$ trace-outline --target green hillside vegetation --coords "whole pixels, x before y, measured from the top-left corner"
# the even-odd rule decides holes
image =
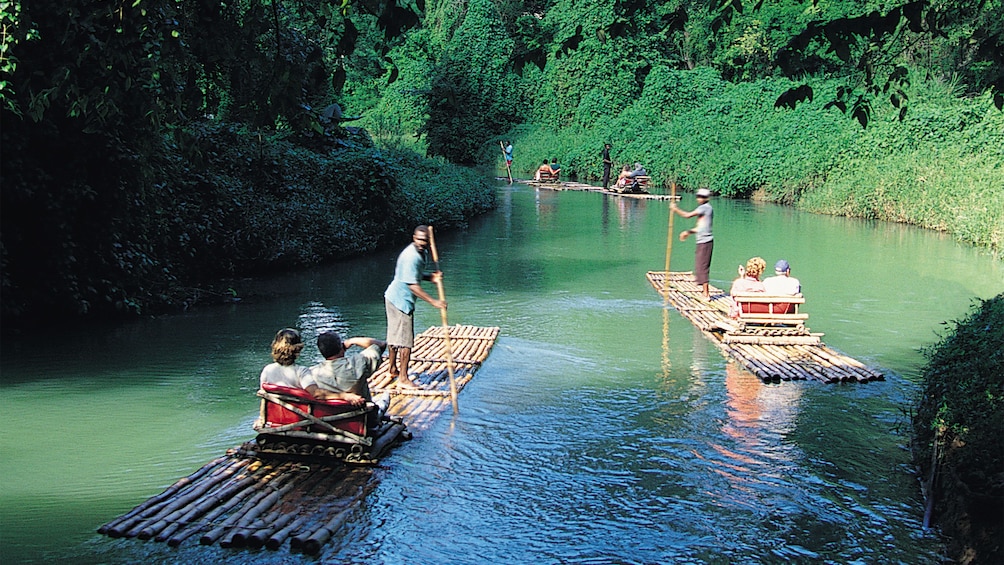
[[[529,177],[544,157],[558,157],[565,172],[582,180],[597,181],[602,171],[600,151],[604,142],[611,142],[615,168],[638,161],[644,164],[655,182],[663,187],[673,182],[686,189],[706,187],[726,197],[759,199],[795,205],[808,211],[909,223],[951,233],[962,242],[986,247],[1000,254],[1004,233],[1004,115],[993,106],[989,93],[970,100],[954,97],[932,84],[901,122],[890,108],[878,107],[867,130],[818,100],[790,110],[773,108],[773,100],[793,83],[784,79],[766,79],[736,84],[722,81],[713,70],[678,71],[654,69],[639,100],[612,119],[586,129],[573,127],[559,130],[537,124],[512,131],[516,153],[513,166],[520,176]],[[498,143],[484,147],[484,160],[498,160]]]
[[[345,100],[381,144],[411,147],[457,161],[500,167],[499,140],[511,140],[516,148],[514,172],[528,178],[544,158],[558,158],[566,175],[591,182],[600,179],[602,143],[611,142],[616,164],[643,162],[659,187],[674,181],[687,191],[705,186],[726,197],[761,199],[795,205],[808,211],[905,222],[952,233],[959,241],[984,247],[999,256],[1004,235],[1004,133],[1000,87],[1004,82],[1004,54],[977,50],[974,32],[995,48],[1003,44],[1004,3],[910,5],[941,17],[940,34],[915,33],[909,9],[866,2],[771,2],[740,12],[719,3],[643,1],[525,2],[477,0],[464,3],[440,2],[429,5],[423,28],[406,37],[388,53],[389,75],[348,81]],[[830,34],[847,40],[834,44],[818,37],[800,42],[808,26],[843,25],[855,19],[870,19],[867,36],[848,25]],[[875,15],[895,15],[896,24],[881,32]],[[796,57],[793,45],[808,44]]]

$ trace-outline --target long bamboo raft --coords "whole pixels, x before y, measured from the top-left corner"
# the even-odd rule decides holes
[[[541,181],[520,179],[515,182],[517,182],[540,188],[558,191],[572,191],[595,192],[609,195],[646,200],[670,200],[674,198],[670,195],[644,192],[637,193],[621,192],[587,184],[570,181]]]
[[[807,328],[764,327],[753,330],[742,327],[729,317],[730,300],[726,292],[710,286],[711,300],[704,300],[700,286],[693,282],[693,272],[649,271],[646,276],[658,293],[729,355],[738,361],[764,382],[813,379],[826,383],[845,382],[863,382],[885,379],[881,373],[826,346],[820,339],[822,334],[809,332]]]
[[[116,538],[132,538],[165,542],[173,548],[185,543],[278,550],[288,543],[291,552],[316,554],[333,539],[339,528],[352,517],[360,501],[375,485],[372,467],[354,466],[321,458],[294,460],[260,456],[252,439],[209,463],[128,512],[101,526],[97,532]],[[386,432],[374,440],[373,457],[384,455],[399,439],[406,424],[410,430],[427,430],[436,417],[451,406],[443,327],[433,327],[415,337],[410,374],[421,389],[392,389],[386,359],[369,380],[372,391],[392,394],[387,413],[397,423],[386,426]],[[499,327],[449,326],[458,392],[469,382],[489,354],[497,338]]]

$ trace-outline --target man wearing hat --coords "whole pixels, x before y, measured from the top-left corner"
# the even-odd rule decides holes
[[[786,260],[782,259],[775,263],[775,276],[767,278],[762,282],[768,295],[795,295],[800,294],[800,281],[796,278],[790,277],[790,265]]]
[[[713,210],[709,202],[711,191],[705,188],[700,188],[696,194],[698,207],[692,211],[686,212],[678,208],[675,202],[671,202],[671,211],[676,213],[685,218],[698,217],[696,228],[681,232],[679,236],[680,241],[685,241],[689,235],[696,234],[695,263],[694,271],[696,283],[702,286],[703,295],[705,299],[710,299],[709,286],[709,276],[713,247],[712,225],[713,221]]]

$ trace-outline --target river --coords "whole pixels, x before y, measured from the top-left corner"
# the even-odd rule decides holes
[[[668,204],[577,192],[538,190],[519,184],[499,187],[499,207],[461,232],[437,234],[451,323],[501,327],[500,338],[487,361],[461,395],[459,417],[446,411],[432,426],[390,453],[373,475],[374,488],[319,558],[269,551],[230,550],[188,542],[176,550],[160,543],[100,537],[95,529],[253,435],[257,380],[277,328],[299,326],[309,345],[322,329],[381,337],[385,329],[382,297],[398,248],[313,270],[241,282],[241,303],[104,327],[52,326],[35,334],[3,339],[0,361],[3,481],[0,490],[0,563],[365,563],[369,564],[520,563],[938,563],[939,540],[921,527],[923,508],[908,452],[909,409],[919,391],[920,349],[937,341],[945,321],[964,317],[976,297],[988,298],[1004,290],[1002,263],[937,233],[897,224],[805,214],[785,207],[714,199],[716,246],[711,284],[727,289],[738,265],[753,255],[788,260],[803,286],[810,329],[825,333],[824,343],[884,372],[886,380],[865,384],[763,383],[723,356],[718,348],[676,312],[666,310],[644,274],[666,266]],[[693,268],[693,239],[672,244],[672,271]],[[420,329],[440,323],[439,313],[420,302],[415,325]],[[675,232],[693,226],[693,220],[675,218]],[[308,345],[303,363],[318,361],[316,349]],[[687,194],[680,206],[692,210],[695,199]]]

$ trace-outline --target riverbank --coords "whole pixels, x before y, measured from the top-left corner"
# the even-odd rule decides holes
[[[949,85],[919,81],[911,90],[911,106],[901,121],[895,107],[874,106],[867,129],[834,108],[825,108],[833,84],[820,86],[815,101],[804,102],[792,110],[774,108],[774,99],[796,83],[778,78],[735,84],[723,80],[714,70],[702,69],[687,72],[655,69],[640,98],[625,111],[584,128],[555,129],[550,125],[523,125],[502,136],[515,144],[514,175],[530,178],[543,158],[558,158],[564,175],[596,182],[602,173],[601,148],[611,142],[615,176],[621,165],[642,161],[657,186],[675,182],[686,190],[705,186],[721,196],[789,204],[810,212],[906,223],[951,234],[959,242],[983,248],[999,258],[1004,250],[1004,191],[1004,113],[996,108],[989,93],[975,98],[958,98]],[[484,144],[482,161],[499,162],[498,141]],[[672,91],[657,90],[671,81]]]
[[[4,149],[16,157],[5,158],[3,214],[3,324],[6,329],[66,316],[81,318],[131,317],[186,310],[200,303],[234,302],[243,298],[239,281],[243,277],[313,266],[370,252],[405,240],[415,224],[429,223],[444,231],[466,226],[469,219],[495,207],[495,185],[480,172],[402,150],[377,148],[363,129],[345,129],[340,136],[308,137],[289,133],[262,135],[235,124],[208,123],[173,133],[150,163],[118,163],[115,137],[98,132],[77,141],[93,148],[91,157],[108,167],[71,163],[54,169],[45,153],[23,144],[39,131],[17,121],[11,127],[25,126],[23,140],[6,130]]]
[[[1004,293],[989,300],[979,301],[964,319],[955,322],[941,341],[927,350],[928,362],[923,371],[924,391],[916,407],[913,422],[915,462],[919,468],[927,501],[925,524],[935,525],[949,538],[948,553],[954,561],[965,565],[1000,563],[1004,555],[1004,456],[1004,396]]]

